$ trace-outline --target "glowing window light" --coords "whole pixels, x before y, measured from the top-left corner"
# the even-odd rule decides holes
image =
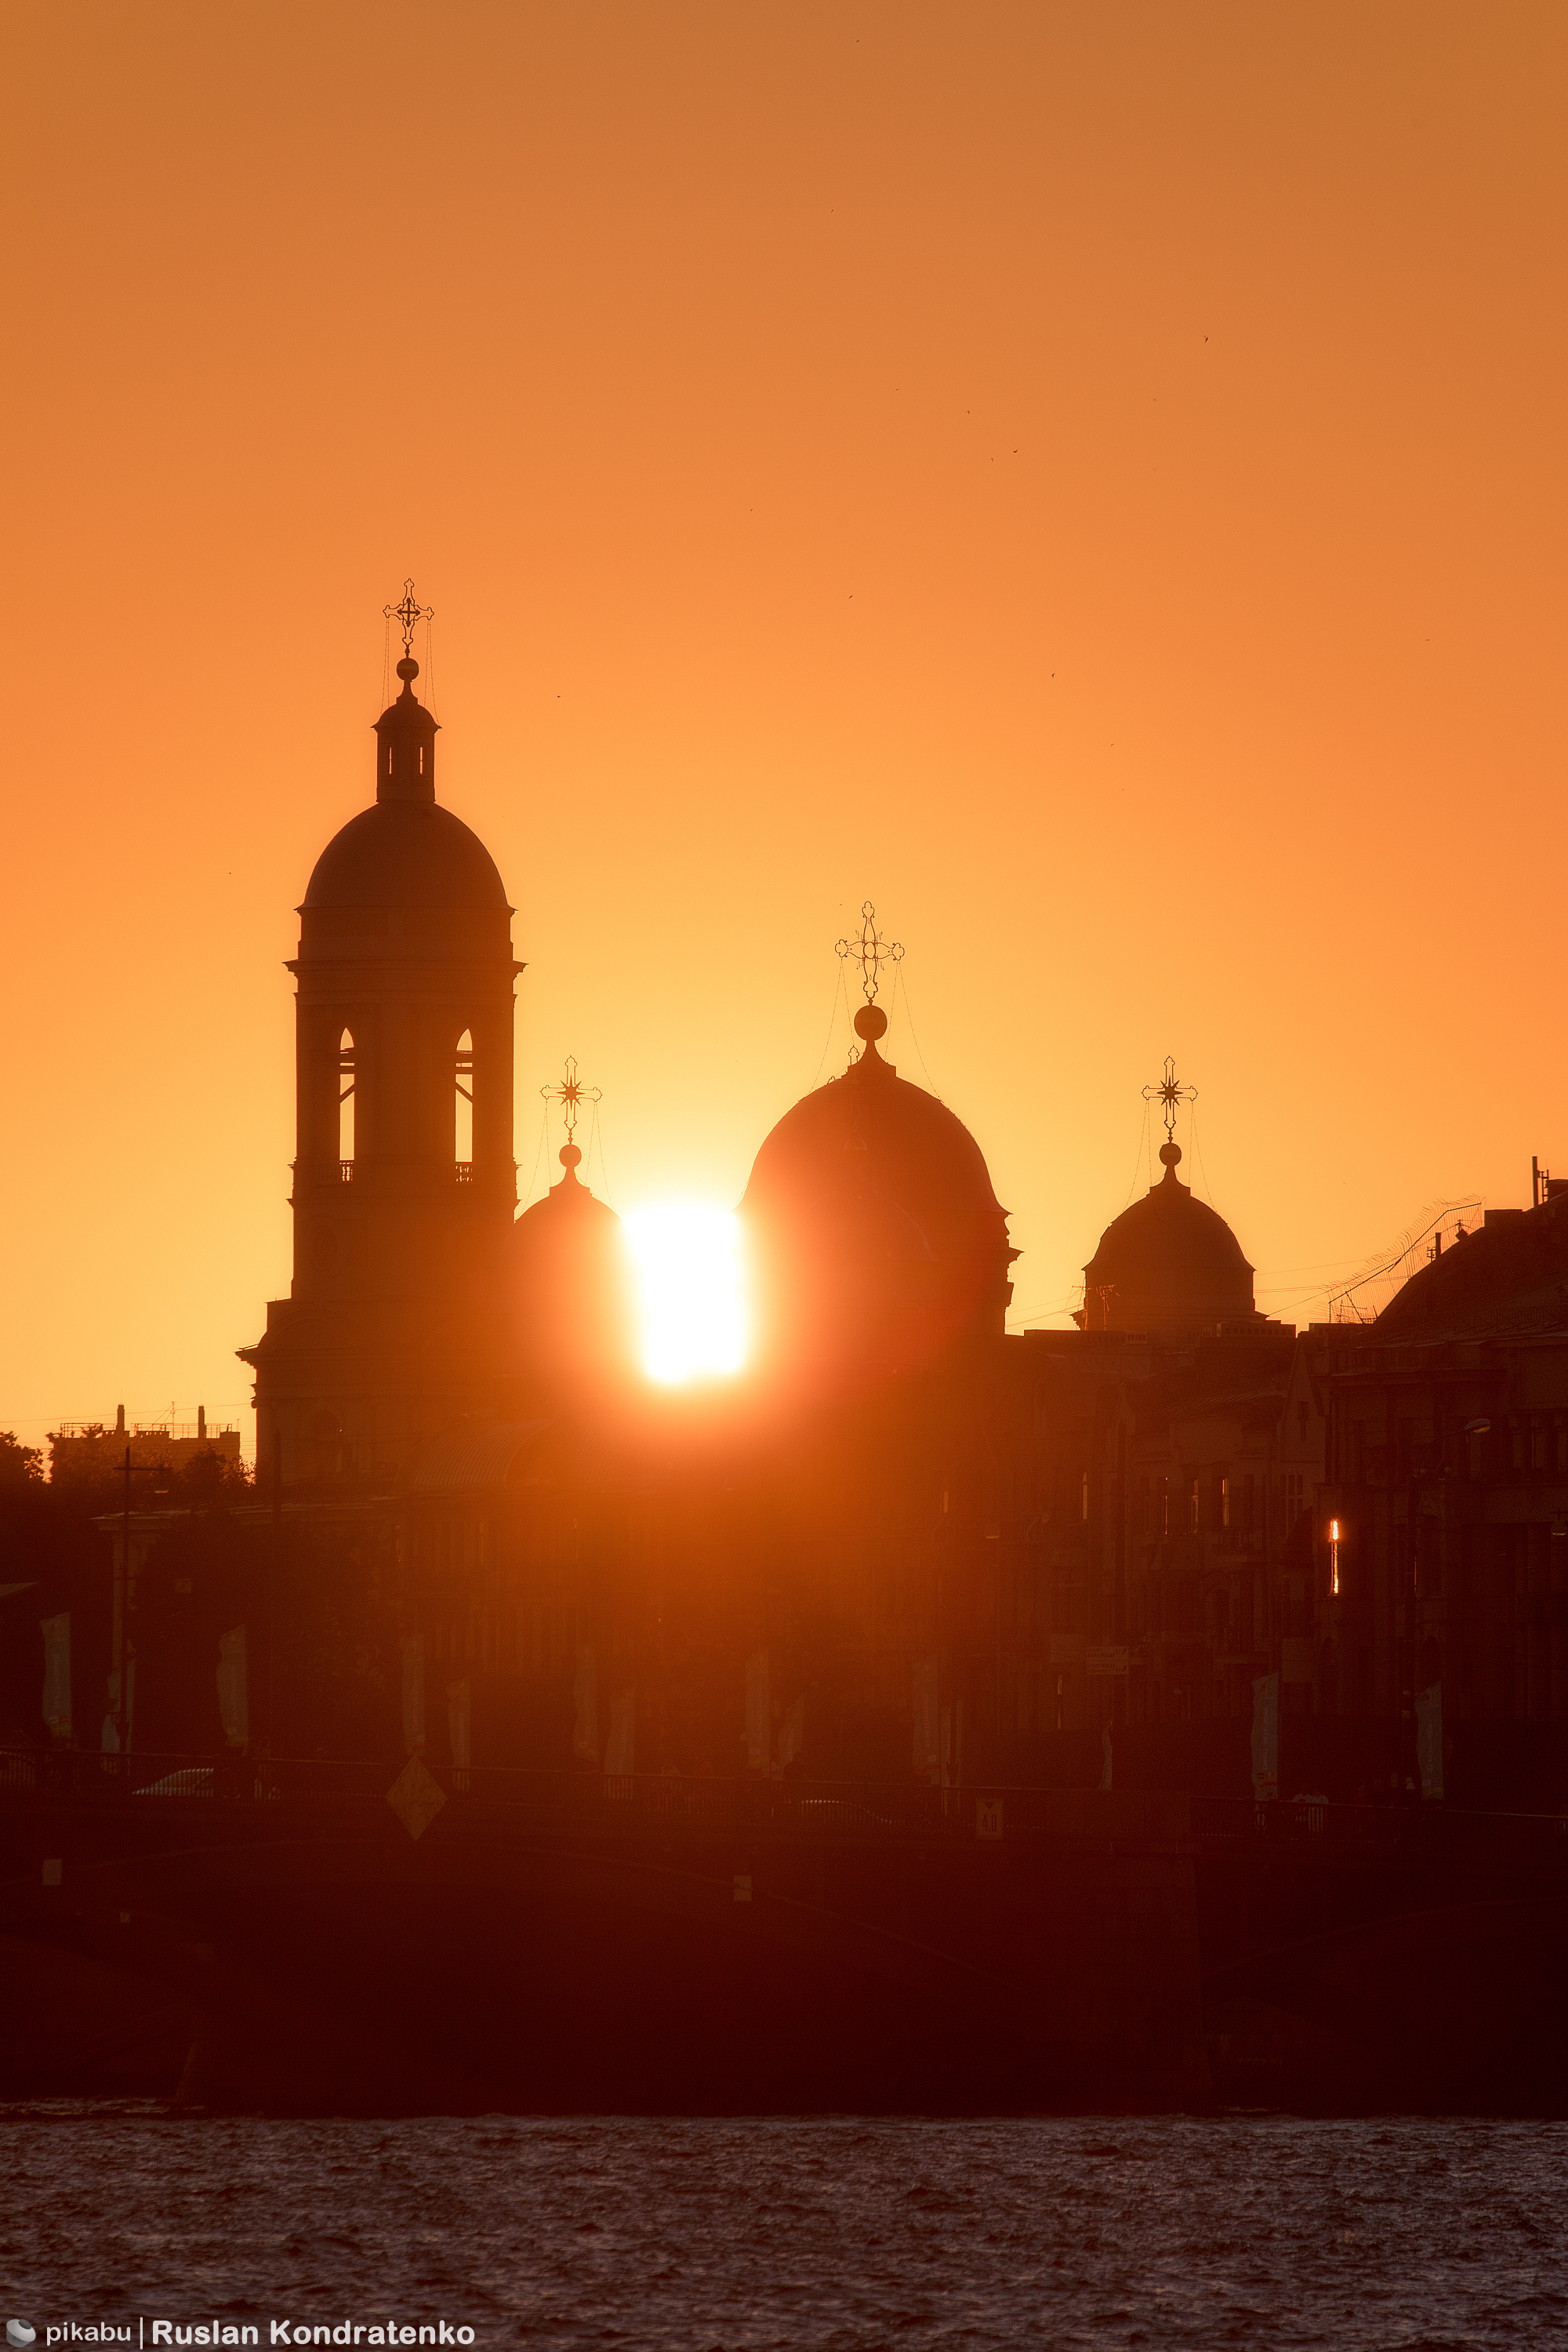
[[[1340,1521],[1335,1517],[1329,1522],[1331,1576],[1331,1595],[1338,1596],[1340,1589],[1339,1557],[1340,1535]]]
[[[743,1351],[743,1333],[739,1295],[736,1220],[727,1213],[708,1208],[668,1206],[631,1213],[625,1223],[642,1276],[646,1320],[643,1361],[651,1379],[672,1385],[695,1378],[733,1374],[740,1367]]]

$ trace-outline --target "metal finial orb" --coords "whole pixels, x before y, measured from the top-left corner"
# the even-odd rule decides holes
[[[886,1033],[889,1018],[883,1009],[873,1003],[867,1003],[858,1010],[853,1020],[856,1034],[869,1045]]]
[[[409,683],[419,675],[419,664],[410,656],[405,656],[397,662],[395,674],[401,679]]]
[[[1184,1156],[1181,1148],[1169,1139],[1161,1148],[1158,1156],[1162,1163],[1173,1171]]]
[[[561,1165],[567,1170],[574,1170],[580,1164],[582,1158],[581,1149],[570,1142],[561,1148],[558,1156]]]

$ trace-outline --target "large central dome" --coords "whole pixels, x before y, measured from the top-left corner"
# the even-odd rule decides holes
[[[1010,1293],[1006,1213],[996,1199],[983,1154],[963,1123],[931,1094],[900,1077],[877,1049],[887,1018],[874,1004],[856,1016],[865,1050],[847,1072],[802,1099],[777,1123],[759,1150],[739,1212],[751,1265],[762,1354],[855,1351],[883,1366],[919,1364],[965,1333],[1001,1333]]]

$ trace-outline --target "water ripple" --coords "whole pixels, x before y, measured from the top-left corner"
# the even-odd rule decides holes
[[[1540,2345],[1568,2333],[1567,2125],[1533,2122],[1327,2122],[1266,2116],[1104,2121],[429,2119],[396,2124],[169,2117],[152,2108],[6,2107],[0,2257],[13,2313],[36,2323],[161,2315],[180,2321],[449,2322],[473,2326],[479,2346],[550,2352],[848,2352],[1036,2347],[1328,2347],[1328,2352],[1449,2352]]]

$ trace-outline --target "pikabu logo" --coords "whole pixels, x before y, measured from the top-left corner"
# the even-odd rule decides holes
[[[37,2336],[37,2329],[30,2324],[19,2319],[12,2318],[6,2324],[6,2343],[16,2352],[25,2352],[25,2348],[34,2345]]]

